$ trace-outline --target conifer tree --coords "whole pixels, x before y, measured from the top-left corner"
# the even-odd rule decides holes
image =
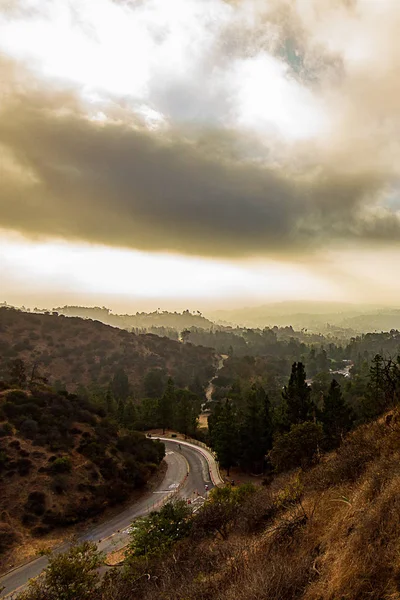
[[[352,411],[347,405],[343,397],[340,384],[333,378],[328,393],[324,399],[324,406],[320,417],[323,427],[325,441],[327,448],[332,448],[340,444],[343,435],[350,430],[352,423]]]
[[[171,428],[173,423],[174,409],[175,402],[176,398],[176,392],[174,383],[172,379],[173,378],[169,378],[163,395],[159,400],[158,405],[158,412],[160,421],[160,425],[162,428],[164,433],[167,428]]]
[[[262,471],[265,454],[272,448],[272,421],[270,411],[270,404],[269,399],[263,387],[258,384],[254,384],[247,395],[243,412],[243,420],[240,429],[241,461],[244,467],[252,469],[254,471]]]
[[[286,418],[289,426],[294,424],[298,424],[313,419],[313,405],[311,399],[311,389],[306,382],[306,374],[303,363],[299,362],[292,365],[292,369],[288,385],[284,389],[282,393],[283,398],[286,404]]]
[[[238,456],[238,425],[236,412],[231,402],[227,399],[223,403],[216,406],[213,413],[208,419],[210,439],[211,444],[217,455],[221,467],[226,468],[228,477],[231,467],[236,463]]]

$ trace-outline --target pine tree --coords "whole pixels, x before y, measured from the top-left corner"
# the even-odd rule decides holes
[[[181,389],[176,390],[175,397],[174,426],[176,430],[182,433],[186,436],[195,433],[197,427],[200,410],[201,402],[197,396],[188,390]]]
[[[236,412],[231,402],[227,400],[222,404],[215,406],[214,412],[208,419],[211,444],[217,455],[221,467],[226,468],[228,477],[231,467],[236,463],[238,456],[238,425]]]
[[[241,462],[245,468],[249,468],[255,471],[262,471],[263,467],[264,458],[266,454],[272,447],[272,421],[270,411],[270,404],[269,399],[262,385],[254,384],[246,397],[246,402],[244,408],[243,421],[240,427]]]
[[[385,380],[385,369],[384,360],[381,355],[377,354],[372,361],[369,372],[369,380],[366,392],[362,404],[362,416],[364,420],[373,419],[384,411],[386,407]]]
[[[119,368],[115,373],[113,379],[111,383],[111,390],[116,400],[125,402],[129,396],[130,392],[130,386],[127,374],[123,368]]]
[[[328,393],[324,399],[324,406],[320,418],[322,423],[326,446],[332,448],[339,445],[344,434],[350,430],[353,421],[351,409],[347,405],[343,397],[340,384],[333,378]]]
[[[282,393],[283,398],[286,404],[286,418],[289,425],[302,423],[313,419],[313,405],[311,399],[311,389],[306,382],[306,375],[304,365],[300,362],[292,364],[292,369],[288,385]]]
[[[174,407],[176,399],[176,392],[173,380],[169,377],[164,393],[158,402],[158,412],[160,424],[165,434],[165,430],[172,427],[174,414]]]

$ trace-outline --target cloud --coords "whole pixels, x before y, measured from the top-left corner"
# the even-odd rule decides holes
[[[32,61],[11,46],[13,28],[8,31],[8,52],[29,66],[27,80],[11,60],[3,68],[9,87],[0,104],[0,150],[3,170],[0,180],[0,226],[34,236],[57,236],[137,249],[222,257],[267,256],[295,258],[339,245],[394,244],[400,240],[399,213],[384,202],[398,189],[400,103],[397,75],[400,64],[400,46],[397,41],[400,10],[376,11],[370,2],[341,2],[327,1],[259,3],[248,0],[235,4],[207,1],[207,10],[193,0],[187,4],[188,34],[168,17],[157,17],[157,2],[112,3],[102,0],[98,6],[116,22],[140,9],[143,48],[154,53],[146,56],[138,76],[142,84],[129,94],[129,82],[139,61],[136,55],[131,74],[121,45],[104,66],[107,73],[117,72],[107,93],[99,84],[100,70],[84,90],[76,80],[49,78],[48,71],[39,69],[50,48]],[[65,73],[85,74],[95,58],[88,50],[87,23],[79,12],[78,28],[83,67],[68,63]],[[161,115],[151,129],[139,113],[148,110]],[[105,31],[91,23],[90,40],[102,39]],[[172,61],[167,69],[160,46]],[[47,19],[57,2],[46,4]],[[29,19],[36,23],[37,13],[32,8]],[[190,35],[194,46],[189,54]]]
[[[236,158],[231,150],[237,136],[222,132],[200,139],[185,140],[183,132],[169,130],[163,134],[151,132],[143,127],[117,122],[99,122],[88,119],[69,96],[31,96],[18,99],[2,111],[0,126],[0,141],[9,154],[0,185],[0,226],[36,235],[53,235],[149,250],[165,250],[203,255],[236,256],[263,254],[291,254],[300,250],[312,250],[333,238],[387,235],[388,230],[395,236],[399,229],[385,213],[361,221],[357,216],[364,202],[382,183],[374,174],[342,174],[319,169],[306,175],[289,171],[286,166],[266,166]]]

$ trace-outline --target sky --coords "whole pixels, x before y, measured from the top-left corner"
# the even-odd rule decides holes
[[[116,310],[195,309],[242,306],[282,300],[324,300],[357,303],[397,304],[400,290],[398,267],[400,256],[400,40],[400,3],[396,0],[33,0],[0,0],[0,301],[27,306],[57,306],[65,304],[106,305]]]

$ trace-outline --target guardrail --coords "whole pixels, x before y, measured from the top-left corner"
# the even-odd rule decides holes
[[[210,475],[213,482],[215,486],[225,485],[225,480],[221,474],[218,461],[216,457],[216,453],[204,443],[190,438],[183,440],[179,438],[173,437],[175,438],[164,437],[161,435],[152,434],[154,435],[154,439],[158,439],[168,441],[190,445],[194,445],[203,448],[207,453],[211,455],[214,461],[216,473],[218,481],[214,481],[214,478],[212,472],[212,468],[210,464],[209,465]],[[209,463],[209,457],[204,452],[203,455]]]

